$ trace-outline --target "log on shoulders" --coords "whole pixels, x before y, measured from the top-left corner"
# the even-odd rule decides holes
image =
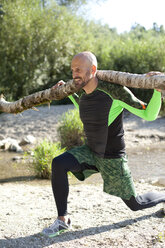
[[[78,91],[80,89],[72,79],[65,84],[60,86],[55,89],[49,88],[51,89],[45,89],[47,90],[37,92],[28,96],[26,96],[14,102],[7,102],[1,94],[0,101],[0,110],[1,112],[12,113],[16,113],[14,114],[20,113],[26,110],[42,104],[49,103],[53,100],[59,100],[64,98]]]
[[[135,74],[124,72],[108,70],[98,70],[97,73],[97,77],[101,80],[109,82],[118,84],[129,87],[135,88],[154,89],[160,89],[165,90],[165,74],[157,72],[157,75],[154,75],[155,72],[154,71],[152,76],[147,76],[147,74]]]

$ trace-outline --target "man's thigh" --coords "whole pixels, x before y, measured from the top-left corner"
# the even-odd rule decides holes
[[[96,166],[95,165],[95,157],[94,155],[88,147],[89,146],[84,145],[82,146],[76,147],[68,151],[68,153],[72,155],[77,161],[81,166],[81,170],[80,173],[73,173],[77,178],[78,179],[82,181],[86,179],[88,177],[94,173],[95,173],[99,172]]]

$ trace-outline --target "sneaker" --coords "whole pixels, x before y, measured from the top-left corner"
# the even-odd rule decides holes
[[[40,233],[43,235],[45,235],[49,237],[54,237],[61,234],[61,233],[66,231],[67,230],[71,228],[71,223],[70,219],[68,219],[68,223],[66,223],[58,219],[56,219],[52,225],[47,228],[43,229],[44,230]]]

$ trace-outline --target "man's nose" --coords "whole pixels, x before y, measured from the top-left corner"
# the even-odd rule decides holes
[[[74,80],[77,76],[78,78],[78,73],[74,72],[72,73],[72,77]]]

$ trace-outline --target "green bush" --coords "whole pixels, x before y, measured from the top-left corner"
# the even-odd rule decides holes
[[[65,152],[65,148],[62,149],[60,144],[59,142],[55,143],[47,142],[49,141],[44,140],[43,142],[36,147],[33,151],[34,152],[33,159],[33,163],[34,169],[36,173],[37,177],[44,179],[49,179],[51,175],[51,167],[52,159],[57,156]]]
[[[45,8],[41,8],[41,0],[8,0],[10,1],[2,0],[2,10],[5,14],[0,16],[0,83],[0,92],[4,94],[9,101],[14,100],[37,91],[51,87],[56,82],[61,79],[65,80],[71,77],[70,68],[70,62],[73,55],[82,50],[89,50],[91,49],[94,37],[90,36],[91,42],[88,38],[89,31],[87,32],[84,26],[84,22],[82,18],[70,13],[70,12],[66,7],[60,6],[53,0],[46,4]]]
[[[83,129],[83,125],[79,117],[79,113],[77,109],[72,109],[74,110],[69,110],[68,112],[64,113],[59,124],[59,126],[57,130],[59,138],[61,143],[61,147],[66,147],[67,150],[72,148],[75,146],[79,146],[84,144],[85,138],[84,132]]]
[[[126,71],[132,73],[145,73],[149,71],[165,71],[165,31],[162,25],[159,27],[155,22],[152,29],[148,30],[138,24],[133,26],[130,32],[126,32],[122,34],[118,34],[116,30],[111,28],[107,25],[102,25],[100,22],[88,21],[84,18],[82,12],[78,14],[72,9],[74,6],[80,6],[80,3],[89,2],[85,0],[51,0],[47,1],[35,0],[0,0],[0,7],[0,93],[4,94],[8,101],[16,100],[26,95],[49,88],[61,79],[65,81],[72,78],[70,67],[71,60],[76,53],[87,50],[93,52],[96,56],[98,60],[98,65],[100,70],[113,70]],[[146,94],[136,90],[137,94],[143,99]],[[56,104],[65,102],[68,100],[56,101]]]

